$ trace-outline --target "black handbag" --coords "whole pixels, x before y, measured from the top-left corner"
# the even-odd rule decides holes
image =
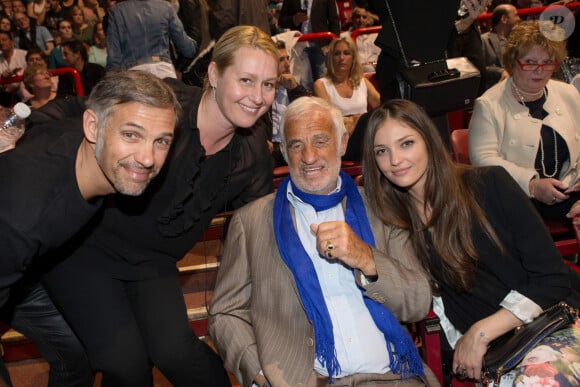
[[[402,98],[410,100],[423,107],[429,115],[440,115],[452,111],[460,110],[470,107],[477,96],[481,79],[480,71],[465,57],[449,58],[426,63],[412,62],[408,61],[388,0],[385,1],[402,59],[399,69],[399,85]]]
[[[496,339],[491,342],[484,357],[483,366],[483,378],[486,383],[492,382],[498,386],[501,376],[517,366],[523,359],[542,339],[559,330],[569,326],[578,318],[578,311],[564,302],[561,302],[547,309],[531,322],[520,326]]]

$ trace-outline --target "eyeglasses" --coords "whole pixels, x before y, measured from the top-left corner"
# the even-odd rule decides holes
[[[537,71],[535,70],[540,69],[543,71],[553,71],[559,67],[560,63],[559,62],[537,63],[522,63],[520,60],[516,60],[522,71]]]

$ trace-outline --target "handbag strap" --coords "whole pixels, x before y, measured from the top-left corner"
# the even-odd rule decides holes
[[[402,58],[406,67],[409,67],[409,63],[407,59],[397,27],[390,7],[389,0],[385,0],[385,2],[390,19],[393,27],[394,33],[402,55]]]

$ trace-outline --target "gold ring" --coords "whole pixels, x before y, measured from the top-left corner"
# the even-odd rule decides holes
[[[467,375],[467,371],[465,367],[461,365],[460,364],[457,368],[455,373],[457,378],[460,380],[466,379]]]
[[[326,250],[329,251],[330,251],[334,249],[334,244],[333,246],[332,240],[328,240],[326,243]]]

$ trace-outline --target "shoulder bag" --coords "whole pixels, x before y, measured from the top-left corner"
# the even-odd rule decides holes
[[[555,332],[571,325],[578,317],[578,311],[564,302],[561,302],[547,309],[531,322],[520,326],[496,339],[490,343],[488,350],[484,357],[483,372],[483,376],[484,382],[498,385],[502,375],[515,368],[532,349],[543,339]]]

